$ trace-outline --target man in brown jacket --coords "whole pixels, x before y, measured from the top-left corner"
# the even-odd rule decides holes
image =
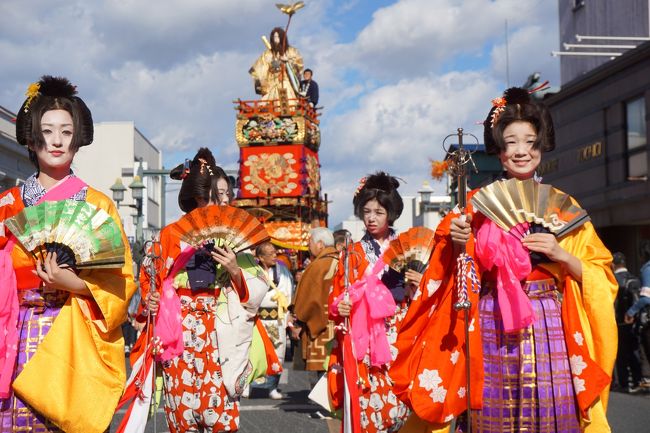
[[[294,301],[294,314],[298,322],[294,324],[293,334],[300,332],[303,359],[305,359],[306,371],[324,371],[327,353],[326,345],[334,336],[334,324],[328,320],[327,303],[329,293],[339,260],[339,253],[334,246],[334,239],[332,233],[329,229],[321,227],[311,230],[309,249],[312,256],[312,262],[306,267],[296,290]]]

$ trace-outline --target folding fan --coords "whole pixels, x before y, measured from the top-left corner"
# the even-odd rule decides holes
[[[25,208],[21,212],[5,221],[6,226],[24,247],[28,251],[37,259],[42,260],[48,252],[57,252],[57,264],[66,264],[75,268],[119,268],[123,266],[125,248],[120,227],[107,212],[83,201],[66,200],[53,202],[44,202],[39,205]]]
[[[413,227],[407,231],[399,234],[397,238],[391,241],[383,256],[383,260],[393,269],[398,272],[402,272],[408,269],[414,270],[420,273],[424,271],[429,261],[430,256],[434,246],[434,231],[424,227]]]
[[[270,239],[263,225],[257,218],[246,211],[235,207],[214,205],[198,208],[186,214],[170,227],[174,234],[187,244],[196,247],[215,245],[219,246],[228,245],[233,251],[238,252],[253,247],[258,244]]]
[[[539,225],[546,229],[557,237],[561,237],[579,227],[590,219],[586,211],[573,203],[570,196],[554,188],[550,185],[539,183],[533,179],[522,180],[514,179],[496,181],[480,189],[471,199],[473,206],[505,231],[509,232],[521,239],[532,231],[537,231],[534,226]]]

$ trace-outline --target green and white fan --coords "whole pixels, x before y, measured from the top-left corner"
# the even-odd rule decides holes
[[[79,269],[84,268],[121,268],[124,264],[125,246],[122,239],[122,233],[119,226],[107,212],[83,201],[66,200],[53,202],[44,202],[39,205],[25,208],[21,212],[5,221],[6,226],[33,257],[42,261],[48,252],[57,252],[57,263]]]

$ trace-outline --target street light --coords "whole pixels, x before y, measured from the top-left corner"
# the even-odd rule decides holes
[[[433,191],[433,189],[432,189],[427,181],[425,181],[424,183],[423,181],[422,189],[418,191],[419,196],[420,194],[420,200],[422,210],[426,209],[427,204],[430,203],[431,198]]]
[[[142,222],[143,210],[143,190],[145,189],[145,185],[141,181],[141,176],[135,175],[132,182],[129,186],[132,192],[132,196],[136,203],[136,213],[134,216],[134,220],[136,224],[136,241],[143,241],[143,226]]]
[[[136,213],[133,214],[134,224],[136,227],[136,233],[135,240],[143,241],[143,229],[142,225],[143,207],[143,191],[145,186],[141,181],[141,177],[136,175],[128,186],[131,191],[132,196],[135,201],[135,204],[128,204],[122,205],[136,209]],[[121,202],[124,200],[124,193],[127,189],[123,184],[121,178],[117,178],[115,183],[109,188],[112,192],[113,199],[116,203],[118,210]]]
[[[112,192],[113,199],[116,203],[118,210],[120,205],[120,204],[124,199],[124,193],[127,189],[123,184],[121,178],[117,178],[115,184],[114,184],[109,188]]]

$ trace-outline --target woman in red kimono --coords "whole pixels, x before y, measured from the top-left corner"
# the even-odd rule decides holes
[[[162,287],[162,298],[158,292],[151,293],[147,269],[143,268],[141,274],[144,301],[150,311],[159,314],[155,330],[162,340],[163,351],[160,355],[163,370],[165,410],[170,431],[176,433],[191,431],[218,432],[239,430],[239,398],[252,368],[247,356],[254,325],[253,319],[268,286],[251,254],[235,254],[227,245],[222,248],[215,245],[211,251],[204,248],[195,250],[184,244],[167,226],[161,231],[160,240],[162,251],[156,274],[157,287]],[[210,151],[202,147],[188,167],[182,165],[171,171],[171,177],[184,179],[179,194],[179,205],[184,212],[189,212],[198,207],[227,204],[230,191],[227,175],[216,163]],[[176,302],[166,302],[173,297]]]
[[[399,182],[393,177],[381,171],[362,180],[353,200],[355,215],[364,221],[366,233],[360,241],[353,244],[348,254],[349,290],[345,288],[345,260],[341,258],[329,302],[330,318],[338,324],[337,341],[330,357],[328,380],[332,402],[336,408],[342,407],[345,392],[350,392],[352,405],[350,416],[354,431],[373,432],[395,432],[401,427],[408,414],[406,406],[398,400],[392,390],[392,382],[386,371],[397,353],[393,346],[399,325],[407,310],[410,300],[409,290],[416,286],[421,275],[414,271],[408,271],[405,277],[413,282],[407,285],[403,276],[387,266],[381,258],[391,240],[395,238],[395,233],[391,226],[403,211],[403,202],[397,190]],[[349,332],[354,360],[343,358],[343,332]],[[345,390],[344,375],[355,375],[358,379]],[[345,318],[349,318],[349,326],[345,329]]]
[[[467,283],[471,304],[469,328],[471,403],[471,432],[610,432],[605,415],[610,377],[616,353],[617,334],[613,306],[617,285],[610,268],[611,256],[597,235],[592,224],[587,222],[558,239],[540,226],[529,225],[530,232],[521,238],[500,228],[470,205],[464,218],[451,212],[440,224],[436,232],[436,246],[422,283],[428,289],[412,305],[403,323],[397,343],[399,354],[390,372],[395,382],[395,391],[428,425],[418,431],[445,430],[467,407],[467,386],[463,314],[454,310],[456,283]],[[525,181],[534,178],[543,152],[554,149],[554,131],[550,114],[543,104],[532,101],[527,90],[512,87],[506,91],[503,98],[497,98],[484,124],[486,151],[498,155],[507,177]],[[456,281],[460,246],[465,246],[467,254],[475,263],[477,280]]]

